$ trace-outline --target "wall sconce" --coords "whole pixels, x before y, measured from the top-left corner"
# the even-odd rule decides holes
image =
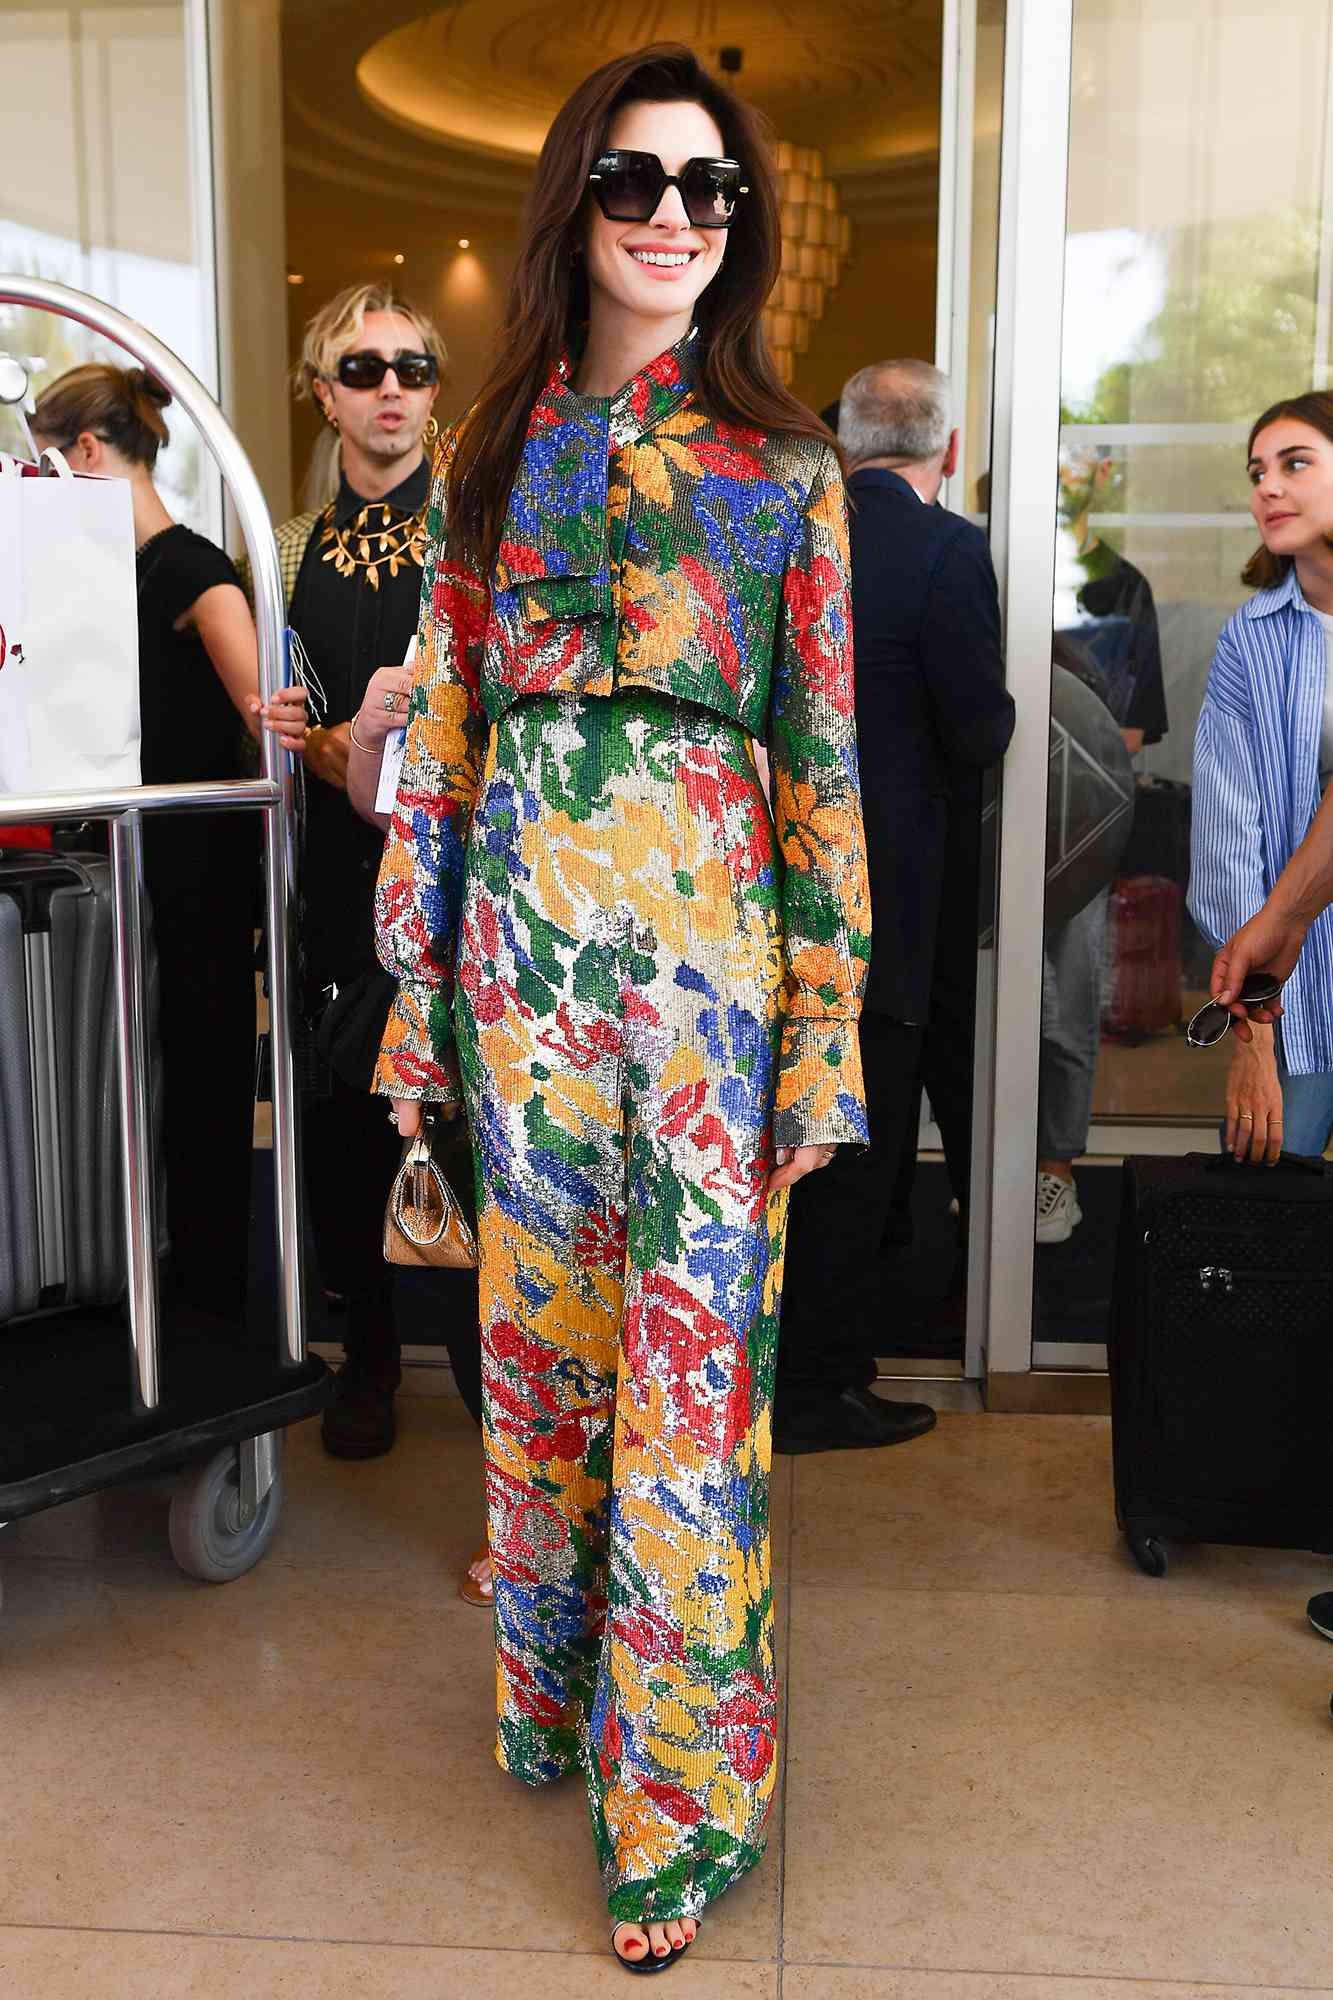
[[[783,381],[792,380],[795,356],[808,350],[811,324],[821,316],[828,291],[834,286],[850,251],[850,220],[840,209],[836,185],[824,177],[822,157],[816,149],[798,148],[785,141],[776,146],[775,157],[780,187],[782,250],[781,273],[764,314],[765,329]]]

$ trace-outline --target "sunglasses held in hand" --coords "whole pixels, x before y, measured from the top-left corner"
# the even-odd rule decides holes
[[[359,390],[377,388],[392,367],[400,387],[404,389],[418,389],[434,385],[438,380],[438,366],[434,356],[421,351],[403,350],[390,357],[368,350],[344,354],[338,362],[337,377],[343,387]]]
[[[1210,1001],[1197,1011],[1187,1025],[1186,1040],[1193,1047],[1212,1047],[1223,1039],[1232,1026],[1233,1016],[1230,1010],[1217,1001]],[[1246,1008],[1264,1005],[1276,999],[1284,982],[1268,973],[1250,973],[1244,980],[1237,998]]]
[[[726,227],[731,223],[740,197],[750,191],[742,181],[743,167],[731,158],[694,157],[686,162],[679,175],[668,175],[656,153],[614,148],[597,157],[588,178],[603,214],[608,220],[646,222],[655,214],[667,187],[675,186],[691,225],[703,229]]]

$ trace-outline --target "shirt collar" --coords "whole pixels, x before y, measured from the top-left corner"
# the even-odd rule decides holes
[[[1293,563],[1280,584],[1269,589],[1258,591],[1243,607],[1245,618],[1256,619],[1265,617],[1291,606],[1299,610],[1308,609]]]
[[[927,504],[911,483],[891,468],[866,466],[858,469],[851,474],[847,482],[849,490],[859,487],[879,486],[907,495],[919,505]]]
[[[581,396],[570,387],[574,366],[568,351],[562,353],[541,401],[554,406],[558,421],[563,405],[570,413],[605,409],[611,449],[628,443],[652,430],[690,394],[698,377],[699,328],[693,326],[683,337],[640,370],[609,399]]]
[[[356,492],[344,475],[340,479],[339,489],[334,503],[333,522],[335,527],[342,528],[350,524],[366,505],[387,506],[398,514],[409,516],[416,513],[426,500],[430,481],[429,455],[424,455],[415,470],[390,491],[373,502]]]

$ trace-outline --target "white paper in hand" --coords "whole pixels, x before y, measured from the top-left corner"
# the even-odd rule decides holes
[[[392,814],[405,752],[406,727],[389,732],[384,744],[375,804],[376,814]],[[404,666],[414,665],[417,642],[415,634],[410,641],[404,659]]]

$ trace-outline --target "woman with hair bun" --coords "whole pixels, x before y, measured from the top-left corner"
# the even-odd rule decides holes
[[[144,832],[145,876],[152,908],[160,981],[160,1035],[165,1077],[164,1134],[172,1288],[186,1304],[235,1320],[243,1317],[247,1260],[255,1018],[253,955],[259,836],[257,815],[148,815]],[[144,370],[91,362],[60,377],[39,397],[31,429],[40,448],[58,448],[74,472],[125,479],[130,484],[136,547],[142,779],[147,784],[230,778],[241,774],[241,719],[254,737],[267,725],[287,748],[299,751],[305,734],[304,689],[282,689],[267,710],[260,703],[256,633],[234,566],[222,550],[171,517],[152,478],[159,450],[167,441],[168,390]]]
[[[768,1525],[771,1410],[788,1186],[867,1134],[856,1022],[869,952],[869,903],[857,768],[844,484],[834,441],[780,383],[759,324],[781,250],[775,174],[757,119],[682,46],[659,45],[606,64],[578,88],[553,121],[536,172],[496,366],[473,409],[437,453],[406,750],[378,891],[380,955],[399,981],[377,1076],[404,1132],[417,1130],[422,1102],[467,1107],[477,1169],[486,1469],[496,1631],[500,1765],[532,1787],[583,1772],[620,1965],[642,1975],[678,1964],[703,1911],[762,1858],[776,1780],[777,1699]],[[756,775],[756,743],[768,740],[774,812]]]

